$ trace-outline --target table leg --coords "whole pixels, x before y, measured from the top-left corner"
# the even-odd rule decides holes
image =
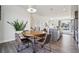
[[[33,46],[33,53],[36,53],[36,48],[35,50],[36,45],[35,42],[35,38],[34,36],[33,44],[32,48]]]

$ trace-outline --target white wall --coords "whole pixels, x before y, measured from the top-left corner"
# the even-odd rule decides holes
[[[41,16],[37,14],[34,14],[33,17],[32,26],[36,26],[35,25],[42,27],[40,28],[44,28],[44,24],[47,23],[50,27],[52,24],[52,23],[56,26],[58,26],[58,20],[71,20],[73,18],[68,17],[70,18],[68,18],[64,16],[63,18],[63,16],[59,18],[60,17],[53,18],[53,16],[51,21],[51,17],[47,16]],[[70,14],[70,16],[71,16],[71,15]]]
[[[54,18],[63,18],[63,17],[67,18],[65,17],[70,18],[71,16],[71,5],[38,5],[37,7],[36,5],[37,13],[38,14],[42,16],[50,16],[48,17],[52,16]]]
[[[36,14],[33,14],[33,18],[32,25],[35,26],[33,25],[41,26],[43,28],[44,27],[44,23],[47,22],[50,26],[50,22],[52,21],[49,21],[51,17],[53,20],[52,24],[53,22],[55,26],[56,25],[57,27],[58,23],[58,20],[70,20],[74,18],[74,12],[73,12],[75,8],[75,7],[70,5],[68,6],[38,6],[36,7],[37,11]],[[54,8],[53,9],[51,12],[50,8]]]
[[[48,17],[37,15],[39,14],[35,14],[31,15],[33,16],[32,22],[32,26],[33,26],[41,27],[41,31],[45,26],[44,27],[45,21],[47,23],[49,19]]]
[[[3,29],[4,31],[3,26],[3,22],[2,17],[3,17],[1,14],[0,26],[0,42],[2,42],[4,36],[3,35]],[[2,14],[2,12],[0,13]]]
[[[0,39],[0,43],[6,42],[10,41],[15,40],[15,31],[13,27],[6,22],[8,21],[12,21],[16,19],[23,20],[27,21],[28,19],[28,23],[29,22],[29,17],[27,16],[29,16],[25,9],[23,9],[23,8],[19,6],[15,6],[9,5],[10,6],[6,5],[2,5],[4,6],[0,6],[2,7],[2,12],[1,10],[2,16],[1,14],[2,20],[1,24],[2,22],[1,26],[3,27],[2,30],[3,36],[2,34],[2,39]],[[29,29],[30,25],[30,23],[29,23],[27,24],[26,29]]]

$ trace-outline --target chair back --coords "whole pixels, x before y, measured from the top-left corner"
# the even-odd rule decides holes
[[[18,45],[22,44],[21,39],[19,35],[20,34],[15,33],[15,36],[16,42]]]
[[[46,44],[50,43],[51,38],[51,34],[46,34],[45,41],[44,39],[44,44]]]

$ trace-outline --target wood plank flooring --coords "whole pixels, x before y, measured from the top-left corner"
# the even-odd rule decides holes
[[[79,52],[79,50],[75,41],[72,36],[72,35],[63,34],[62,38],[57,42],[53,42],[52,44],[53,52],[59,53],[63,52],[61,53],[75,53]]]
[[[17,52],[15,46],[15,41],[10,41],[12,42],[1,43],[0,46],[0,53],[16,53]]]
[[[79,50],[75,41],[72,36],[72,35],[63,34],[62,38],[58,41],[56,42],[53,41],[51,44],[52,52],[51,53],[79,53]],[[9,42],[0,44],[0,53],[16,53],[15,42],[16,41],[11,41],[13,42]],[[24,50],[18,53],[32,53],[32,48],[30,47],[28,48],[27,48]],[[49,51],[43,49],[38,49],[40,50],[36,52],[38,53],[50,53]]]

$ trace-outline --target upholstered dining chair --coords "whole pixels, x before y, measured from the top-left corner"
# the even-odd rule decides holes
[[[51,38],[51,34],[47,34],[46,33],[45,38],[42,39],[37,41],[37,43],[40,47],[48,50],[49,51],[51,52],[51,42],[50,44]],[[45,47],[46,44],[48,44],[46,47],[46,48]]]
[[[25,37],[21,37],[19,34],[15,33],[16,42],[16,46],[17,52],[21,52],[19,51],[26,49],[24,48],[28,48],[30,43],[32,43],[32,41]]]

